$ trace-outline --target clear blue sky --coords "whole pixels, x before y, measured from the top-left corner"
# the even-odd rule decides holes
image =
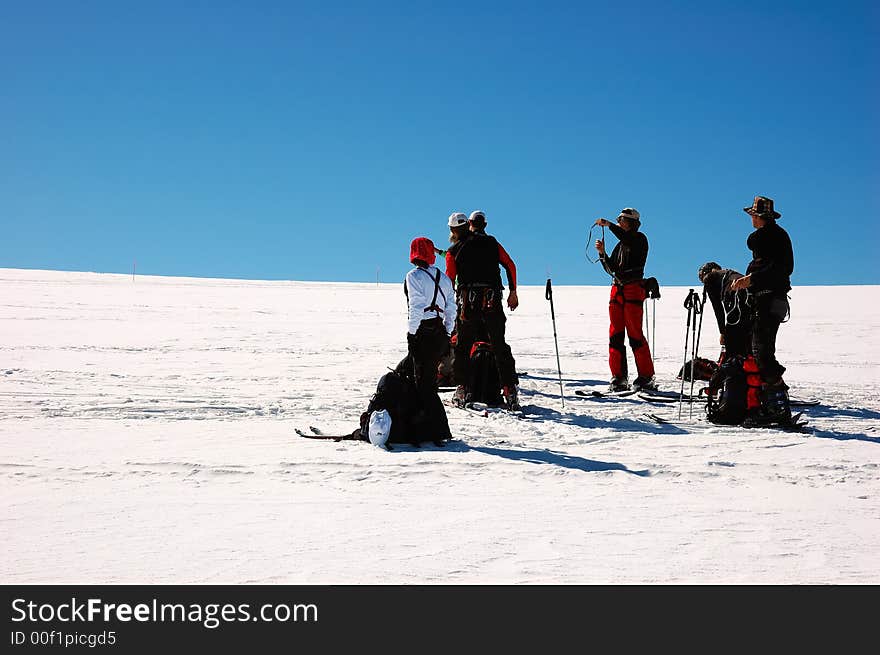
[[[402,281],[411,238],[423,235],[445,245],[449,212],[485,209],[489,226],[517,263],[521,284],[543,284],[549,270],[556,284],[606,284],[608,277],[584,258],[588,227],[597,216],[613,218],[624,205],[639,208],[652,247],[647,270],[664,284],[694,284],[696,266],[709,259],[743,270],[750,258],[744,242],[752,227],[742,209],[757,193],[773,197],[795,244],[795,284],[880,283],[878,127],[880,13],[873,2],[421,2],[222,2],[36,1],[4,4],[0,35],[0,267],[127,272],[136,258],[139,273],[271,279],[373,281]]]

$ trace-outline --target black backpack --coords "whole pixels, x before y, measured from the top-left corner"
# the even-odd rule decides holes
[[[503,404],[500,381],[494,352],[490,343],[479,341],[472,346],[470,357],[468,389],[471,401],[482,403],[492,406]]]
[[[740,425],[746,417],[748,386],[742,359],[738,357],[729,357],[718,369],[710,381],[707,408],[707,420],[715,424],[732,425]]]
[[[371,398],[366,411],[360,416],[360,434],[363,439],[369,440],[368,432],[370,415],[375,411],[386,410],[391,418],[391,427],[388,441],[392,443],[402,443],[411,441],[413,431],[412,418],[418,410],[419,402],[414,382],[407,372],[402,362],[398,369],[384,374],[378,381],[376,391]]]

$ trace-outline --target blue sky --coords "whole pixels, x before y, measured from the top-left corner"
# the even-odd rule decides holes
[[[651,246],[647,270],[664,284],[694,284],[697,266],[708,259],[742,270],[751,258],[744,242],[752,227],[742,209],[757,194],[772,196],[795,245],[795,284],[879,283],[878,122],[878,11],[868,2],[539,2],[161,2],[35,2],[5,4],[0,34],[0,266],[128,273],[135,259],[139,273],[268,279],[375,281],[402,281],[411,238],[424,235],[446,244],[446,217],[453,211],[486,210],[489,226],[517,263],[521,284],[542,284],[550,272],[556,284],[606,284],[608,277],[584,257],[589,226],[598,215],[613,218],[624,205],[639,208]]]

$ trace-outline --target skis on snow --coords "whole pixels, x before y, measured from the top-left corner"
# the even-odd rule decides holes
[[[327,440],[331,440],[335,442],[344,441],[369,441],[361,436],[360,429],[355,429],[351,433],[342,435],[336,434],[328,434],[314,426],[309,426],[309,433],[299,428],[295,428],[295,433],[301,437],[310,439]],[[449,441],[439,440],[430,441],[433,445],[441,448],[446,446]],[[394,450],[394,445],[402,445],[385,442],[384,447],[388,450]],[[422,442],[410,442],[407,444],[419,449]]]
[[[604,391],[593,390],[588,392],[584,390],[576,390],[575,394],[582,397],[593,398],[603,398],[607,397],[611,398],[616,397],[626,397],[634,395],[639,392],[638,390],[630,389],[619,391]]]
[[[295,428],[295,432],[300,436],[305,438],[314,439],[334,440],[335,441],[351,440],[356,441],[364,440],[360,433],[360,429],[356,429],[350,433],[341,435],[326,434],[321,430],[313,426],[309,426],[310,432],[306,432],[298,428]]]
[[[745,427],[748,429],[756,428],[761,429],[774,429],[792,432],[807,432],[808,421],[802,419],[803,411],[791,416],[790,422],[784,423],[770,423],[762,425],[752,425],[748,426],[738,425],[732,425],[726,427]],[[644,418],[652,422],[664,425],[688,426],[692,424],[680,421],[671,420],[653,413],[644,413]]]
[[[443,404],[453,408],[463,410],[483,417],[487,417],[491,414],[505,414],[517,418],[528,418],[523,409],[511,410],[503,406],[491,406],[484,403],[470,402],[463,405],[453,403],[452,400]]]

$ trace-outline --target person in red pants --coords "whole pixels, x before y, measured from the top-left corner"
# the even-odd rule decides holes
[[[617,218],[617,226],[603,218],[598,218],[594,224],[609,228],[619,241],[609,257],[606,252],[604,240],[599,239],[595,243],[603,268],[613,278],[609,306],[610,325],[609,332],[609,362],[612,376],[610,387],[613,392],[629,389],[625,336],[628,335],[636,364],[638,375],[632,385],[637,389],[656,389],[653,363],[649,347],[642,331],[643,303],[647,296],[643,283],[645,267],[649,246],[646,236],[640,230],[640,213],[632,208],[624,208]]]

